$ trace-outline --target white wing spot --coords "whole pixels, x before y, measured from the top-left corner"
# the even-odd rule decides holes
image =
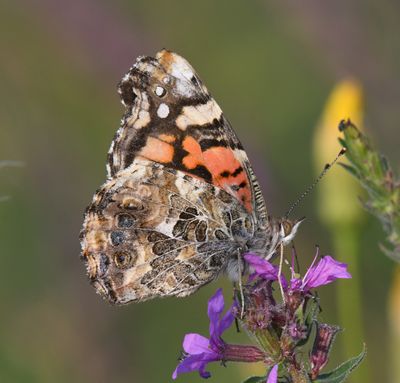
[[[155,90],[155,94],[160,97],[165,95],[166,92],[164,88],[160,86],[157,86]]]
[[[161,118],[166,118],[169,114],[169,107],[165,103],[161,103],[157,111],[157,115]]]

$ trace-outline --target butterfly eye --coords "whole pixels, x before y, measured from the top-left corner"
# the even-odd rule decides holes
[[[164,88],[160,86],[156,86],[155,90],[154,91],[155,94],[159,97],[160,97],[160,98],[165,96],[167,92],[166,92],[165,88]]]
[[[283,222],[282,223],[283,229],[285,236],[289,234],[290,234],[292,227],[292,226],[289,222],[285,221]]]
[[[134,264],[135,258],[132,253],[129,253],[125,251],[119,251],[121,252],[116,252],[114,255],[114,262],[117,267],[121,269],[125,269],[130,267]]]

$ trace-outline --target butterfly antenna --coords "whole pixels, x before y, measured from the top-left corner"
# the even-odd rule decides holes
[[[330,163],[326,164],[324,168],[319,175],[315,180],[300,196],[292,205],[287,212],[284,217],[287,219],[292,212],[299,204],[315,187],[330,169],[339,159],[342,156],[346,153],[346,148],[342,148],[334,160]]]

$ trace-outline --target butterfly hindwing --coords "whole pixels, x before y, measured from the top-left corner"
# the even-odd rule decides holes
[[[200,287],[216,278],[228,262],[228,257],[236,252],[240,246],[238,239],[242,238],[244,244],[253,233],[254,225],[242,205],[226,192],[180,171],[167,169],[162,165],[146,160],[136,159],[133,164],[114,178],[106,182],[93,198],[92,204],[88,207],[82,233],[82,256],[86,263],[88,274],[97,291],[113,303],[123,304],[132,301],[145,300],[159,296],[184,296],[192,293]]]

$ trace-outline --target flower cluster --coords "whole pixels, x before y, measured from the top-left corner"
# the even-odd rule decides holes
[[[318,259],[318,252],[312,264],[302,278],[294,270],[293,261],[289,280],[280,274],[278,267],[254,254],[246,254],[244,258],[252,271],[247,284],[243,288],[243,302],[238,294],[233,304],[224,315],[224,299],[220,288],[210,299],[208,305],[209,328],[210,338],[197,334],[186,334],[183,343],[184,355],[173,374],[173,379],[186,372],[198,371],[201,377],[208,378],[211,374],[205,370],[208,363],[218,361],[224,364],[229,361],[244,362],[264,362],[267,372],[266,376],[252,379],[259,382],[276,383],[279,375],[293,382],[309,382],[321,379],[320,372],[327,363],[332,344],[340,327],[318,322],[320,307],[319,302],[311,290],[330,283],[339,278],[351,278],[346,265],[326,256]],[[235,318],[254,342],[254,345],[233,345],[225,342],[222,338],[223,332],[231,326]],[[360,356],[349,361],[330,373],[335,374],[344,372],[344,377],[360,363],[364,355],[363,352]],[[312,350],[308,358],[304,360],[305,351],[301,351],[315,332]],[[346,372],[337,370],[346,368]],[[316,331],[310,331],[315,327]],[[275,288],[278,283],[279,289]],[[330,377],[329,373],[324,375]]]

